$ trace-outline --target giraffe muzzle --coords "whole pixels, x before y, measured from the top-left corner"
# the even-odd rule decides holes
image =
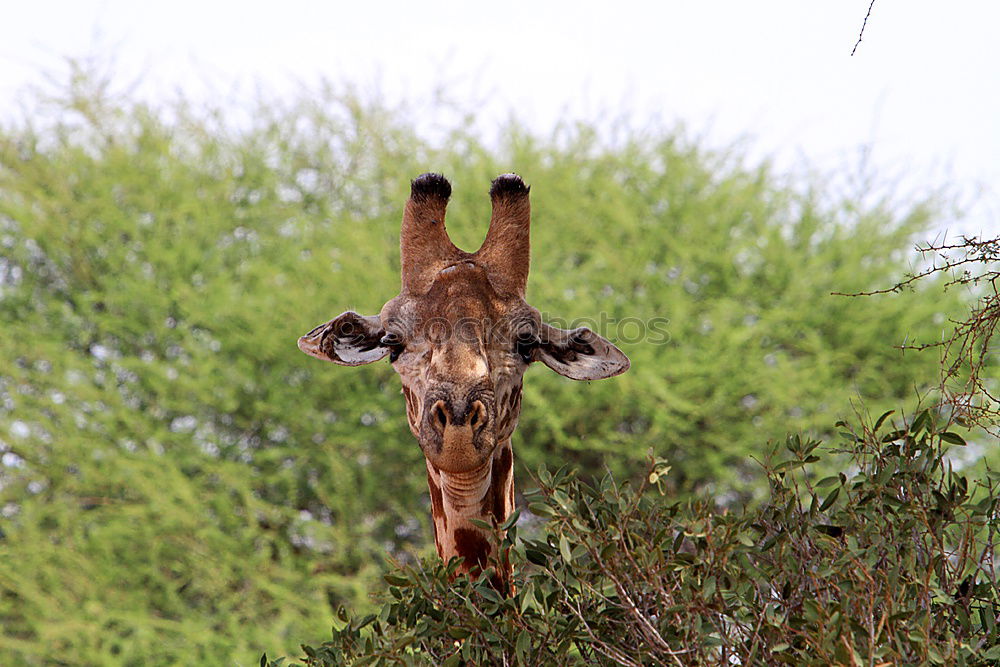
[[[474,393],[465,400],[455,401],[446,396],[437,396],[424,402],[429,407],[422,421],[419,438],[422,449],[430,462],[440,469],[450,472],[464,472],[483,466],[492,454],[497,441],[492,428],[493,421],[489,404]]]

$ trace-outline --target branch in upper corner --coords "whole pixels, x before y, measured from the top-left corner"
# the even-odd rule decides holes
[[[851,55],[852,57],[856,51],[862,40],[863,34],[868,20],[871,14],[871,11],[874,4],[875,0],[871,0],[867,13],[864,19],[858,39],[852,50]]]

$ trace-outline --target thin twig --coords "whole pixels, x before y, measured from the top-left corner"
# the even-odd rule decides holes
[[[869,6],[868,11],[866,15],[857,41],[852,50],[851,55],[853,56],[861,42],[866,25],[871,13],[872,8],[874,4],[875,0],[872,0]]]

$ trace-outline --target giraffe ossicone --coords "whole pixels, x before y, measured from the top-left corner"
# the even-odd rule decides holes
[[[375,316],[362,316],[349,310],[298,339],[298,346],[306,354],[341,365],[362,365],[388,357],[401,379],[409,425],[425,456],[436,545],[440,558],[463,557],[459,571],[477,573],[489,563],[493,548],[488,533],[470,521],[476,519],[499,527],[514,510],[513,460],[511,441],[520,413],[523,374],[531,363],[540,362],[562,375],[577,380],[597,380],[627,371],[630,360],[611,342],[587,328],[564,330],[544,324],[537,310],[524,300],[529,265],[530,189],[515,173],[498,176],[491,185],[492,216],[486,238],[477,253],[462,252],[449,239],[443,220],[452,185],[440,174],[424,174],[411,182],[411,195],[404,208],[401,235],[401,291]],[[509,589],[510,571],[506,563],[496,563],[499,588]]]

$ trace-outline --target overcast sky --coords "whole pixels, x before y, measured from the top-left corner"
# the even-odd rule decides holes
[[[43,71],[58,71],[62,57],[113,54],[123,81],[141,77],[141,93],[155,98],[177,88],[198,99],[258,83],[276,94],[323,77],[379,88],[389,100],[427,100],[442,83],[451,97],[476,106],[484,127],[512,112],[541,132],[567,116],[601,120],[626,113],[639,125],[650,118],[682,123],[717,146],[748,137],[753,157],[773,156],[781,169],[813,167],[831,175],[856,168],[864,147],[872,147],[872,161],[885,180],[901,180],[905,192],[947,183],[960,193],[972,212],[964,230],[1000,233],[1000,4],[994,0],[876,0],[858,54],[849,56],[871,0],[723,0],[640,2],[457,2],[220,1],[35,0],[7,4],[0,26],[0,118],[14,114],[26,85],[38,82]]]

